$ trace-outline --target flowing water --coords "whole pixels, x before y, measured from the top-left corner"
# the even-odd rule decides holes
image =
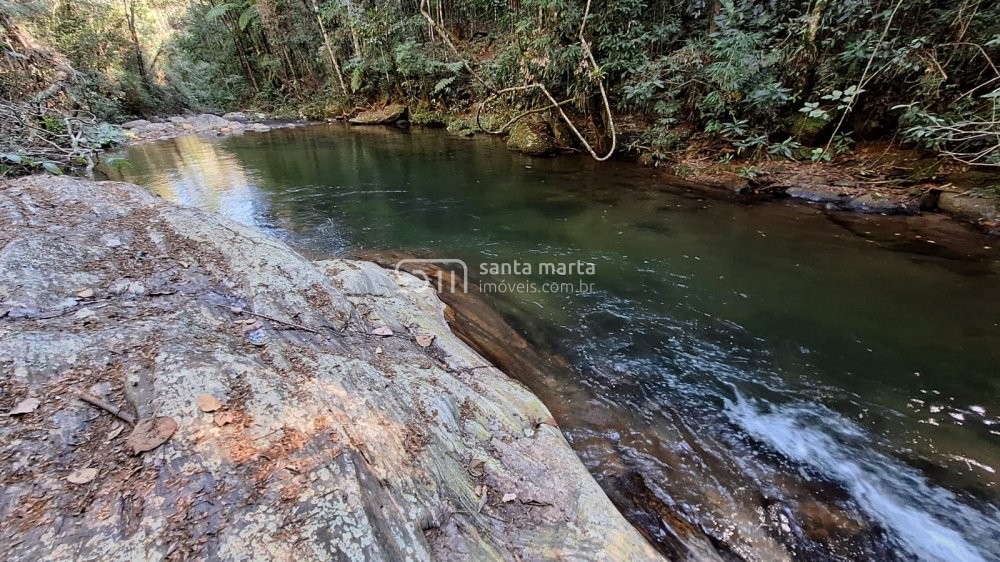
[[[692,188],[672,187],[652,172],[626,163],[598,163],[582,158],[532,159],[513,154],[492,138],[457,138],[443,132],[351,129],[330,125],[211,140],[189,137],[129,149],[129,164],[105,173],[144,185],[172,201],[202,207],[279,236],[307,255],[348,255],[370,250],[398,250],[416,256],[464,260],[494,306],[535,346],[568,359],[570,368],[551,380],[524,381],[550,405],[571,444],[622,510],[658,544],[669,543],[671,535],[707,534],[724,557],[754,560],[850,559],[1000,560],[1000,243],[945,220],[846,215],[788,203],[749,204]],[[593,263],[593,267],[569,274],[538,274],[541,263]],[[518,269],[494,274],[489,264],[516,263]]]

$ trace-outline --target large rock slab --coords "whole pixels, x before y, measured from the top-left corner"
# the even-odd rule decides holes
[[[225,127],[230,125],[230,121],[222,117],[211,114],[201,114],[187,119],[187,122],[191,124],[196,131],[203,132],[218,128]]]
[[[405,119],[408,113],[408,106],[401,104],[391,104],[381,109],[368,111],[361,113],[355,117],[349,119],[349,123],[356,125],[365,125],[392,124]]]
[[[172,206],[132,185],[34,176],[0,185],[0,412],[22,404],[27,413],[0,417],[0,551],[6,559],[84,560],[185,559],[240,560],[520,560],[563,559],[644,560],[659,556],[616,510],[568,446],[545,407],[527,389],[504,375],[450,333],[438,297],[413,276],[381,269],[369,263],[338,260],[313,263],[261,233],[195,209]],[[127,429],[109,413],[76,399],[76,391],[86,391],[141,418],[166,415],[178,425],[167,443],[137,456],[126,450]]]
[[[942,192],[938,200],[938,208],[955,215],[973,221],[987,221],[1000,219],[1000,199],[988,197],[977,197],[951,192]]]

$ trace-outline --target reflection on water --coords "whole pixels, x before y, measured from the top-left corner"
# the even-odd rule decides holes
[[[475,272],[482,262],[595,262],[591,294],[492,294],[493,303],[530,341],[571,361],[572,372],[525,382],[549,404],[574,447],[619,506],[658,540],[668,541],[679,520],[664,527],[661,506],[739,556],[752,560],[874,558],[969,560],[1000,558],[1000,381],[1000,303],[998,243],[947,221],[829,214],[807,207],[774,204],[752,207],[695,190],[668,188],[649,172],[629,165],[568,158],[541,160],[513,155],[491,139],[459,139],[443,133],[329,126],[215,140],[190,137],[129,150],[130,166],[108,174],[144,184],[171,200],[203,207],[276,234],[312,256],[385,249],[466,260]]]

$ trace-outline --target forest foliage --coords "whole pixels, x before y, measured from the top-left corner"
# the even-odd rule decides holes
[[[332,116],[361,104],[394,100],[410,102],[415,117],[463,112],[511,87],[500,99],[513,114],[558,103],[580,123],[588,138],[606,138],[616,119],[634,124],[624,146],[664,157],[686,145],[693,134],[712,138],[725,146],[725,158],[760,156],[828,161],[860,139],[891,138],[934,150],[971,164],[1000,166],[1000,3],[989,0],[608,0],[592,2],[561,0],[41,0],[24,2],[0,1],[0,97],[7,102],[26,101],[58,80],[56,63],[23,65],[25,46],[17,42],[12,27],[19,26],[73,69],[59,102],[105,120],[174,112],[254,107],[309,118]],[[601,88],[606,88],[611,115],[602,107]],[[540,84],[544,89],[517,87]]]

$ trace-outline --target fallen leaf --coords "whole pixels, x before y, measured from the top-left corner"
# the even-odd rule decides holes
[[[254,324],[258,322],[258,318],[252,317],[250,318],[239,321],[244,324],[250,325]]]
[[[219,410],[223,405],[218,399],[208,394],[202,394],[197,397],[197,404],[202,412],[210,413]]]
[[[477,509],[477,513],[480,513],[487,502],[488,498],[488,491],[484,488],[481,496],[480,497]]]
[[[468,468],[468,472],[474,477],[478,477],[482,476],[485,472],[485,461],[478,459],[473,459],[470,463]]]
[[[11,416],[27,414],[33,412],[42,403],[38,398],[26,398],[17,404],[13,409],[8,412],[8,416]]]
[[[74,484],[85,484],[94,480],[98,473],[97,469],[91,468],[84,468],[71,472],[66,478],[67,481]]]
[[[503,495],[502,500],[503,503],[509,503],[515,500],[516,498],[516,494],[512,493],[508,493]]]
[[[433,342],[435,338],[435,335],[429,334],[417,334],[415,337],[416,342],[422,347],[426,348],[430,346]]]
[[[375,350],[376,355],[377,354],[381,354],[383,353],[383,349],[379,346],[377,346]]]
[[[252,322],[248,323],[244,323],[241,329],[242,333],[246,334],[264,326],[255,319],[252,319]]]
[[[230,307],[230,311],[234,314],[242,314],[243,310],[242,308],[238,307]]]
[[[133,453],[137,454],[155,449],[167,441],[177,429],[177,423],[172,417],[162,417],[146,418],[139,421],[127,439],[126,445]]]
[[[114,422],[112,430],[108,434],[105,441],[109,443],[116,438],[122,433],[124,429],[124,425],[118,422]]]
[[[87,288],[80,290],[77,294],[78,298],[88,299],[93,297],[95,293],[92,288]]]
[[[384,326],[376,328],[371,331],[371,335],[386,337],[393,335],[393,331],[389,328]]]
[[[214,422],[217,426],[221,427],[228,424],[233,423],[237,420],[235,412],[219,412],[214,415]]]

